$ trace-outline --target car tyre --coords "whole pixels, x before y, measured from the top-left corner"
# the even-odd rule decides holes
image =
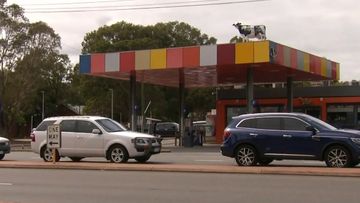
[[[0,154],[0,160],[2,160],[5,156],[5,154]]]
[[[333,146],[331,147],[325,151],[325,161],[327,166],[330,167],[335,167],[339,168],[350,167],[354,164],[353,163],[351,159],[351,156],[349,152],[345,147],[339,146]]]
[[[257,161],[257,153],[254,147],[253,147],[249,145],[240,145],[235,151],[235,159],[236,161],[239,166],[252,166],[256,165]]]
[[[108,156],[109,160],[113,163],[123,163],[127,162],[129,157],[128,154],[127,150],[123,146],[119,145],[115,145],[111,147],[108,152]]]
[[[146,156],[136,157],[135,160],[140,163],[144,163],[150,159],[151,155],[144,155]]]
[[[84,157],[68,157],[74,162],[80,162],[83,158]]]
[[[265,158],[258,160],[259,165],[263,166],[267,166],[274,160],[269,158],[268,158]]]
[[[45,162],[51,162],[53,161],[52,158],[53,160],[52,155],[52,149],[46,148],[48,147],[43,147],[41,151],[41,156]],[[59,154],[57,150],[55,150],[55,162],[57,162],[61,159],[60,158]]]

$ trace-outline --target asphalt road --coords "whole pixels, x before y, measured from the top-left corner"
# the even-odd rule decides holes
[[[309,202],[326,203],[339,202],[358,203],[360,198],[358,190],[360,186],[360,178],[329,177],[272,175],[220,174],[140,172],[110,171],[52,170],[30,169],[26,170],[16,169],[0,169],[0,202],[38,203],[67,202],[89,203],[96,202],[124,202],[131,203],[146,202],[163,203],[182,202],[193,203],[204,202],[209,203],[214,202],[231,203],[235,202],[280,203],[284,202],[299,203]]]
[[[237,165],[234,159],[222,156],[219,151],[214,148],[207,149],[201,150],[201,148],[196,149],[174,149],[170,152],[166,152],[155,155],[150,158],[149,163],[169,163],[201,165],[203,164],[210,165]],[[5,156],[4,160],[35,161],[42,161],[39,155],[32,152],[12,152]],[[282,166],[286,165],[305,166],[325,166],[325,162],[315,161],[311,161],[301,160],[297,161],[293,160],[286,160],[282,161],[275,161],[270,165],[277,165]],[[86,158],[81,161],[94,162],[108,162],[103,158]],[[68,158],[62,158],[61,161],[72,161]],[[133,160],[129,160],[129,162],[137,162]]]

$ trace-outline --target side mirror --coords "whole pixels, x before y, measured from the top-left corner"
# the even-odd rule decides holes
[[[101,134],[101,131],[98,129],[93,129],[92,132],[94,134]]]
[[[306,129],[306,131],[310,131],[314,134],[316,134],[316,129],[312,126],[307,126]]]

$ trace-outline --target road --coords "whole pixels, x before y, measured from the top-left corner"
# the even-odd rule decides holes
[[[187,149],[183,150],[175,149],[170,152],[161,153],[156,155],[152,156],[148,163],[167,163],[190,164],[200,164],[200,165],[204,164],[209,165],[209,164],[220,165],[237,165],[234,159],[222,156],[216,149],[212,148],[213,149],[206,149],[202,152],[201,149]],[[36,154],[32,152],[12,152],[5,156],[4,160],[9,160],[30,161],[28,160],[37,161],[42,161],[42,159]],[[292,160],[286,160],[282,161],[275,161],[270,165],[278,165],[282,166],[286,165],[305,166],[325,166],[325,162],[313,161],[308,161],[302,160],[298,161]],[[106,162],[105,158],[86,158],[81,161],[98,162]],[[70,159],[66,158],[62,158],[61,161],[71,161]],[[129,160],[129,162],[136,162],[133,160]]]
[[[202,202],[230,203],[237,202],[254,202],[279,203],[283,202],[302,203],[307,202],[328,203],[337,202],[358,203],[360,198],[358,190],[360,186],[360,178],[327,177],[305,176],[227,174],[177,173],[143,172],[74,170],[8,169],[0,169],[0,202],[38,203],[65,202],[91,203],[96,202],[125,202],[129,203],[148,202],[164,203],[179,202],[195,203]]]

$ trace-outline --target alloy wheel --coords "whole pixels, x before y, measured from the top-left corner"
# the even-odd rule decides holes
[[[250,146],[240,146],[237,151],[236,156],[237,157],[235,157],[238,164],[238,165],[243,166],[251,166],[256,164],[256,153],[254,148]]]
[[[342,147],[333,147],[328,150],[326,160],[326,164],[330,167],[346,167],[349,165],[350,161],[349,153]]]

